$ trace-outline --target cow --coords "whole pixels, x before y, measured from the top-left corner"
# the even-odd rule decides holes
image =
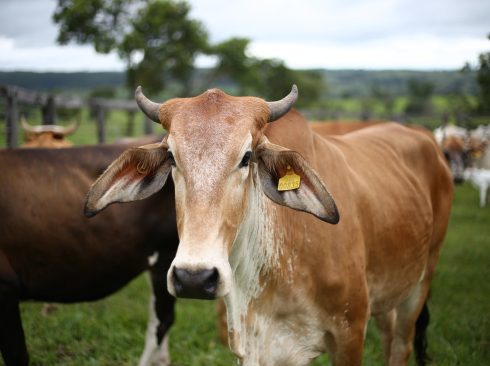
[[[489,147],[490,139],[490,126],[479,125],[475,130],[470,131],[470,135],[468,139],[468,144],[469,153],[472,159],[471,166],[479,169],[483,169],[490,170],[490,151]]]
[[[23,366],[28,364],[28,356],[19,311],[19,302],[26,300],[67,303],[97,300],[115,292],[143,272],[149,269],[153,290],[145,348],[138,365],[170,365],[167,347],[167,331],[173,322],[174,314],[174,299],[162,284],[165,280],[167,270],[175,254],[178,241],[175,220],[173,189],[170,185],[148,201],[136,203],[130,207],[120,205],[112,207],[101,217],[90,220],[84,217],[82,208],[86,193],[91,183],[128,145],[101,145],[97,146],[74,147],[69,149],[9,149],[0,151],[0,168],[3,173],[0,185],[0,211],[2,215],[0,226],[0,349],[6,366]],[[161,225],[161,218],[167,224]]]
[[[171,172],[175,188],[176,219],[180,241],[176,256],[167,274],[167,286],[170,293],[178,297],[204,299],[225,298],[230,347],[242,365],[306,365],[322,353],[330,353],[334,365],[360,365],[368,318],[373,315],[380,330],[387,365],[407,365],[414,341],[419,365],[425,364],[425,331],[428,321],[427,297],[448,223],[453,192],[450,173],[434,140],[421,132],[395,124],[385,124],[342,136],[321,136],[313,132],[303,116],[291,108],[297,98],[298,88],[294,87],[283,100],[269,102],[253,97],[232,97],[217,89],[211,89],[196,97],[173,99],[161,104],[147,99],[139,86],[135,95],[138,105],[149,118],[163,125],[169,134],[159,143],[133,148],[122,154],[92,185],[85,204],[85,215],[93,216],[112,203],[140,200],[159,192]]]
[[[490,170],[486,169],[480,169],[471,167],[465,170],[464,174],[465,180],[469,181],[479,192],[480,201],[479,201],[481,209],[486,206],[487,198],[487,192],[490,185]]]
[[[77,121],[66,127],[55,125],[31,126],[23,117],[21,120],[21,124],[24,131],[25,138],[25,142],[22,147],[30,148],[34,147],[57,148],[70,147],[74,145],[64,137],[74,133],[78,128],[81,122]]]
[[[325,121],[321,122],[316,122],[310,123],[311,128],[317,133],[321,135],[325,134],[328,135],[342,135],[368,127],[374,126],[381,123],[383,123],[386,121]]]

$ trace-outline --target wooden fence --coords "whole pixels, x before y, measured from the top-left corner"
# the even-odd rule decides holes
[[[100,98],[86,98],[67,96],[60,94],[53,94],[28,90],[20,87],[8,85],[0,85],[0,97],[6,100],[5,116],[6,120],[6,143],[9,148],[17,146],[18,136],[19,112],[19,105],[27,105],[41,108],[43,124],[56,124],[56,108],[74,109],[89,108],[94,111],[97,127],[97,140],[100,144],[106,142],[106,118],[109,111],[114,109],[127,111],[130,115],[130,119],[134,118],[134,113],[139,110],[136,103],[131,100],[119,100]],[[144,131],[148,134],[152,132],[153,122],[145,117]]]

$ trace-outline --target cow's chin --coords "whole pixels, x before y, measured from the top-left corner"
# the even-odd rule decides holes
[[[232,280],[232,273],[231,268],[227,260],[221,260],[205,262],[202,259],[197,262],[184,261],[177,255],[167,274],[167,288],[169,293],[175,297],[180,298],[187,298],[209,300],[221,298],[227,295],[230,291]]]

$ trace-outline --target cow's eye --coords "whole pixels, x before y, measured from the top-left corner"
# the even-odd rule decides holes
[[[167,159],[172,166],[176,166],[176,165],[173,153],[171,151],[167,151]]]
[[[251,151],[247,151],[244,155],[239,165],[239,168],[247,167],[249,164],[249,163],[251,156]]]

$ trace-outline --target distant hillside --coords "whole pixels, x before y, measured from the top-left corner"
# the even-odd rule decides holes
[[[71,73],[57,72],[0,72],[0,84],[6,84],[15,85],[30,89],[47,91],[68,90],[91,90],[96,88],[107,87],[118,88],[124,86],[124,74],[121,72],[75,72]]]
[[[435,94],[440,94],[445,95],[459,92],[474,95],[478,94],[478,87],[476,81],[475,73],[471,72],[464,74],[458,71],[420,71],[398,70],[317,70],[322,72],[328,85],[330,95],[338,97],[341,96],[365,96],[369,95],[373,87],[378,87],[384,89],[392,94],[397,96],[406,94],[407,90],[407,82],[411,79],[423,80],[433,84]]]
[[[387,70],[376,71],[366,70],[316,70],[323,74],[327,87],[329,97],[357,97],[370,95],[373,87],[380,88],[396,96],[406,94],[406,87],[409,79],[417,79],[430,82],[434,85],[436,94],[448,94],[462,92],[472,95],[476,94],[478,90],[474,73],[463,74],[458,71],[421,71]],[[124,88],[124,74],[120,72],[89,72],[61,73],[51,72],[47,73],[27,72],[0,72],[0,84],[11,84],[35,90],[70,91],[81,93],[85,93],[97,88]],[[195,76],[198,81],[204,79],[208,70],[199,69]]]

